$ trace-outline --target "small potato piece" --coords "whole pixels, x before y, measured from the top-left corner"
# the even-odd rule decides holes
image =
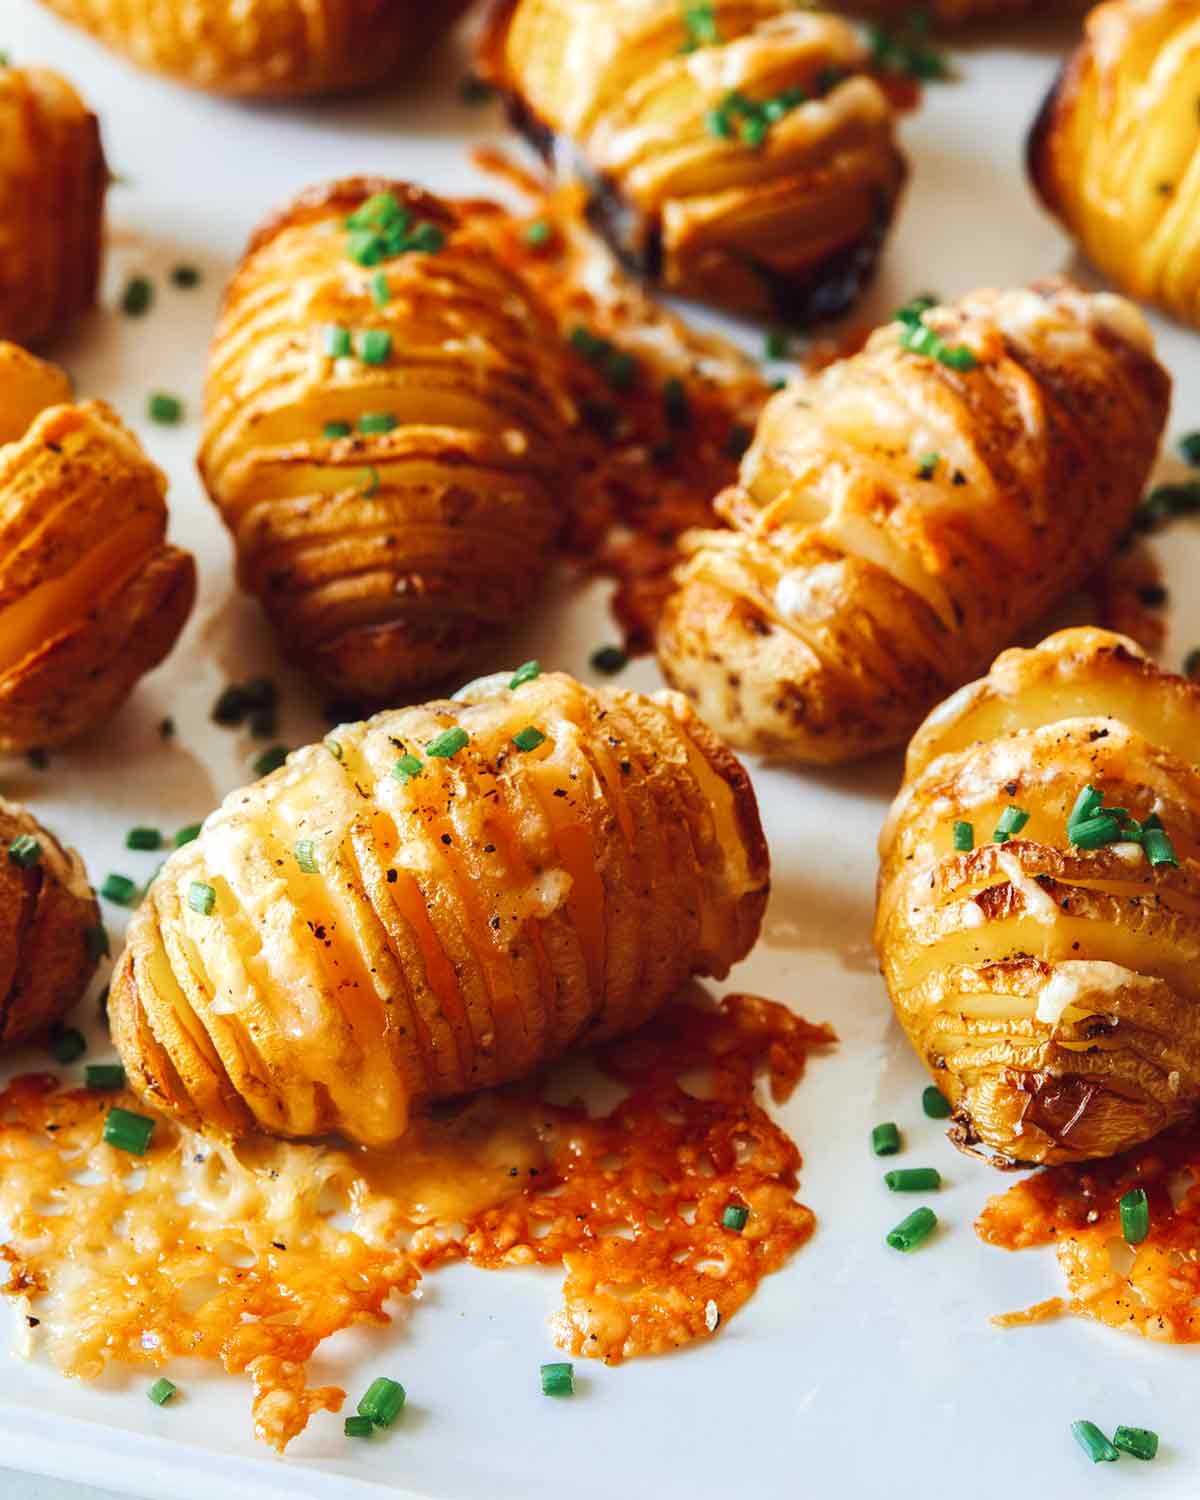
[[[419,4],[414,0],[164,0],[42,0],[49,8],[140,66],[198,89],[251,99],[285,99],[369,87],[395,76],[420,55],[464,10],[469,0],[444,0],[438,5]]]
[[[94,729],[114,712],[140,678],[168,654],[190,612],[196,588],[192,555],[166,544],[165,479],[109,406],[95,401],[76,405],[54,405],[38,414],[20,438],[0,447],[0,752],[57,746]],[[13,347],[0,345],[0,431],[42,397],[63,394],[64,376]]]
[[[196,1127],[235,1136],[257,1128],[288,1137],[338,1132],[363,1143],[382,1144],[403,1135],[412,1106],[522,1077],[581,1039],[595,1041],[638,1026],[694,973],[723,976],[756,939],[768,891],[768,857],[752,789],[743,768],[676,695],[587,688],[564,674],[543,675],[511,689],[506,675],[473,684],[454,700],[394,711],[333,730],[329,741],[293,752],[284,768],[233,795],[206,822],[199,839],[168,859],[131,924],[110,997],[109,1018],[130,1079],[148,1100]]]
[[[1128,529],[1155,456],[1168,409],[1170,384],[1140,313],[1120,299],[1052,283],[1029,290],[981,291],[923,315],[948,360],[905,349],[911,326],[898,321],[874,332],[863,351],[781,391],[766,405],[736,485],[714,502],[731,529],[686,535],[676,590],[666,602],[657,645],[664,673],[732,744],[793,762],[842,762],[902,742],[933,704],[972,675],[1098,566]]]
[[[897,1015],[939,1087],[954,1106],[952,1139],[965,1148],[990,1147],[1002,1164],[1074,1162],[1124,1151],[1193,1112],[1200,1096],[1200,686],[1159,670],[1129,639],[1084,627],[1058,632],[1035,649],[1004,651],[987,677],[960,690],[931,714],[910,744],[904,782],[881,837],[875,943]],[[1127,826],[1118,840],[1091,849],[1072,842],[1067,821],[1086,786],[1139,823],[1157,814],[1179,864],[1155,863]],[[1004,842],[994,834],[1008,806],[1029,814],[1027,822]],[[957,850],[953,832],[958,821],[971,825],[973,849]]]
[[[514,123],[555,169],[580,173],[591,190],[591,215],[624,257],[666,291],[801,325],[844,312],[871,277],[906,174],[887,97],[868,73],[869,55],[852,25],[836,16],[798,11],[790,0],[717,0],[702,6],[662,0],[509,0],[497,6],[481,48],[480,69],[507,97]]]
[[[307,192],[257,233],[229,288],[210,361],[200,473],[234,537],[241,585],[261,599],[287,655],[345,695],[383,703],[415,684],[443,680],[535,597],[564,517],[572,409],[560,383],[562,344],[552,319],[523,284],[500,264],[452,207],[412,186],[355,178]]]
[[[1083,40],[1050,92],[1030,137],[1028,157],[1033,180],[1046,206],[1077,237],[1085,254],[1127,295],[1160,305],[1192,325],[1200,322],[1200,130],[1197,126],[1197,100],[1200,96],[1200,12],[1194,0],[1119,0],[1097,6],[1088,16]]]
[[[0,1049],[8,1048],[45,1032],[80,1000],[96,969],[99,955],[93,935],[100,927],[100,913],[79,855],[64,847],[23,808],[0,797]],[[39,847],[34,856],[23,858],[21,840],[33,839]],[[16,842],[18,858],[9,853]]]
[[[95,303],[102,249],[104,200],[109,178],[96,119],[67,80],[47,69],[0,67],[0,337],[37,345],[62,331]]]

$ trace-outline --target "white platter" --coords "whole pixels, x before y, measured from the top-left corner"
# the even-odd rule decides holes
[[[1001,1333],[987,1319],[1060,1290],[1050,1253],[1005,1254],[979,1243],[970,1224],[999,1178],[955,1153],[920,1111],[921,1072],[893,1021],[869,948],[875,837],[899,770],[894,757],[849,772],[804,776],[753,768],[773,851],[775,880],[765,939],[728,985],[770,995],[838,1028],[842,1047],[814,1064],[784,1116],[805,1154],[801,1196],[819,1215],[817,1236],[710,1344],[672,1357],[609,1369],[582,1363],[576,1400],[548,1403],[538,1391],[537,1364],[554,1357],[545,1325],[558,1293],[553,1274],[455,1269],[429,1278],[423,1301],[386,1332],[339,1337],[314,1369],[355,1392],[375,1373],[394,1373],[410,1390],[410,1409],[394,1433],[370,1445],[345,1442],[338,1419],[319,1416],[281,1464],[252,1441],[246,1385],[196,1369],[172,1370],[186,1396],[163,1410],[146,1401],[144,1371],[83,1387],[0,1350],[0,1463],[161,1499],[386,1495],[446,1500],[755,1497],[911,1496],[953,1487],[979,1500],[1026,1492],[1078,1496],[1088,1487],[1151,1485],[1159,1500],[1200,1492],[1194,1396],[1196,1353],[1152,1346],[1075,1320]],[[290,109],[252,109],[204,99],[134,73],[24,0],[3,0],[0,44],[19,61],[46,61],[71,75],[100,115],[119,186],[112,192],[107,307],[60,352],[84,393],[113,400],[171,475],[174,534],[201,562],[201,600],[181,646],[95,744],[55,756],[47,773],[0,764],[0,784],[81,849],[95,881],[112,869],[145,879],[155,858],[124,851],[123,832],[135,822],[173,828],[200,817],[249,775],[250,740],[212,726],[207,715],[220,686],[266,670],[284,684],[283,738],[294,745],[323,731],[318,701],[278,665],[255,608],[233,592],[228,542],[194,475],[195,421],[174,432],[142,422],[149,390],[179,393],[195,414],[219,287],[252,226],[297,187],[331,176],[374,171],[410,177],[444,191],[487,189],[466,161],[469,144],[499,129],[497,114],[457,102],[465,55],[454,44],[391,98]],[[881,319],[913,292],[1014,284],[1060,269],[1088,277],[1029,194],[1022,173],[1023,135],[1071,34],[1064,29],[997,32],[956,49],[962,81],[929,90],[925,107],[903,125],[914,174],[880,281],[855,321]],[[907,1129],[910,1161],[936,1164],[946,1176],[937,1239],[909,1258],[885,1249],[882,1235],[900,1215],[866,1146],[869,1126],[887,1118]],[[533,655],[586,676],[589,651],[613,636],[601,587],[580,592],[565,580],[496,665]],[[1169,662],[1200,641],[1200,602],[1186,592],[1200,565],[1200,530],[1179,525],[1157,543],[1171,591]],[[1075,1417],[1157,1427],[1164,1449],[1153,1470],[1130,1462],[1092,1473],[1067,1430]],[[1171,436],[1200,425],[1200,337],[1156,318],[1162,355],[1178,380]],[[132,271],[153,275],[159,298],[150,317],[129,321],[113,311],[117,289]],[[201,266],[204,284],[189,293],[169,287],[165,272],[180,260]],[[174,748],[163,747],[155,726],[169,712],[179,725]],[[623,680],[656,686],[655,668],[642,661]],[[32,1051],[16,1067],[45,1066]]]

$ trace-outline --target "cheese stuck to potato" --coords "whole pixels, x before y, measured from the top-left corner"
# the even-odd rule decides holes
[[[369,1145],[401,1137],[412,1106],[522,1077],[579,1040],[596,1041],[639,1025],[692,974],[724,975],[755,941],[767,895],[768,860],[753,793],[743,769],[675,694],[651,698],[613,689],[592,690],[558,673],[516,686],[489,680],[455,700],[389,712],[334,730],[329,741],[294,752],[283,769],[229,797],[195,841],[169,859],[132,922],[110,996],[109,1018],[130,1079],[148,1101],[201,1128],[229,1135],[260,1129],[300,1138],[332,1130]]]
[[[309,191],[257,233],[228,290],[209,365],[201,473],[235,540],[241,584],[261,599],[287,655],[345,695],[385,702],[410,685],[442,680],[533,601],[567,511],[571,407],[561,379],[562,345],[552,317],[446,202],[403,184],[355,178]]]
[[[730,528],[685,536],[676,590],[666,603],[657,645],[664,672],[731,743],[794,762],[839,762],[902,742],[934,703],[976,673],[1102,562],[1130,526],[1166,420],[1170,384],[1140,313],[1121,299],[1052,284],[1029,289],[977,292],[952,305],[916,310],[874,333],[862,352],[788,386],[766,405],[736,486],[719,495],[714,507]]]
[[[1124,1151],[1192,1113],[1200,1097],[1200,686],[1156,668],[1131,641],[1100,629],[1059,631],[1033,650],[1008,650],[998,658],[988,676],[962,689],[930,715],[909,746],[905,782],[883,831],[875,936],[883,972],[900,1020],[938,1086],[955,1107],[953,1139],[1018,1163],[1078,1161]],[[1080,794],[1095,805],[1080,821]]]

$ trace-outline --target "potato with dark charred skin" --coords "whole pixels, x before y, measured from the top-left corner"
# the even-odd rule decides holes
[[[9,1047],[44,1033],[80,1000],[97,966],[100,953],[100,913],[79,855],[64,847],[23,808],[0,797],[0,1048]]]
[[[1063,284],[1027,290],[981,291],[945,307],[915,305],[871,337],[863,351],[781,391],[766,405],[736,486],[719,495],[714,507],[731,529],[691,533],[660,623],[657,651],[667,679],[690,695],[705,718],[734,745],[800,764],[845,762],[903,741],[933,704],[978,671],[1096,568],[1128,530],[1156,453],[1168,408],[1170,380],[1156,360],[1149,330],[1137,309],[1110,295],[1091,297]]]
[[[102,251],[104,201],[109,178],[96,119],[67,80],[47,69],[0,67],[0,337],[37,345],[62,331],[94,305]]]
[[[872,274],[906,174],[888,100],[867,71],[867,51],[850,23],[829,15],[800,12],[787,0],[717,0],[701,8],[669,0],[508,0],[497,6],[482,45],[480,70],[508,99],[515,122],[555,168],[569,158],[590,185],[592,216],[625,257],[666,291],[799,324],[835,316],[849,307]]]
[[[964,688],[932,713],[909,747],[904,784],[881,836],[875,942],[895,1009],[917,1052],[954,1108],[952,1138],[966,1149],[998,1152],[1000,1164],[1069,1162],[1116,1154],[1194,1112],[1200,1100],[1200,686],[1159,670],[1130,640],[1096,628],[1059,631],[1036,648],[1002,653],[987,677]]]
[[[457,20],[469,0],[441,0],[436,6],[415,0],[168,0],[42,0],[46,6],[140,66],[195,88],[245,98],[286,99],[374,86],[399,73]]]

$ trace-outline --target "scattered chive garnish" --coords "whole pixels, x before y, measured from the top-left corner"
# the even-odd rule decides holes
[[[1123,1238],[1128,1244],[1135,1245],[1145,1240],[1149,1233],[1150,1225],[1148,1198],[1144,1188],[1135,1188],[1122,1195],[1118,1203]]]
[[[125,1086],[126,1078],[124,1068],[119,1064],[88,1064],[85,1068],[85,1084],[87,1088],[102,1091],[113,1092],[121,1090]]]
[[[136,883],[128,877],[115,873],[110,873],[105,879],[101,887],[100,893],[103,898],[117,905],[128,907],[134,903],[137,893]]]
[[[421,774],[423,769],[422,762],[414,755],[407,753],[398,759],[392,769],[392,776],[404,785]]]
[[[343,421],[330,421],[323,426],[323,436],[330,440],[338,439],[350,436],[352,431],[350,423]]]
[[[154,1404],[162,1406],[168,1403],[177,1393],[177,1388],[174,1383],[164,1377],[160,1377],[152,1383],[147,1392],[148,1397]]]
[[[373,299],[377,306],[386,306],[391,301],[391,288],[387,273],[383,271],[378,271],[372,276],[370,284]]]
[[[952,1112],[952,1106],[939,1089],[934,1085],[929,1085],[922,1092],[922,1107],[926,1116],[933,1119],[941,1119],[948,1118]]]
[[[547,220],[539,219],[526,226],[523,236],[525,243],[534,248],[538,248],[545,245],[553,235],[553,227]]]
[[[880,71],[909,77],[923,81],[942,81],[950,77],[950,68],[944,56],[930,42],[928,31],[928,13],[917,7],[893,25],[877,24],[868,29],[868,43],[874,63]]]
[[[190,884],[187,900],[190,909],[202,915],[211,915],[215,907],[216,899],[216,893],[213,886],[205,882],[195,881]]]
[[[39,862],[43,852],[41,843],[37,838],[29,834],[22,834],[11,842],[8,849],[8,858],[11,863],[21,868],[29,868]]]
[[[460,727],[456,726],[445,730],[426,746],[426,752],[430,757],[446,759],[450,759],[469,743],[469,734]]]
[[[874,1155],[883,1156],[898,1154],[901,1146],[901,1138],[899,1130],[896,1124],[892,1122],[886,1122],[873,1127],[871,1135],[871,1148]]]
[[[541,675],[542,669],[540,662],[534,658],[523,664],[515,671],[508,684],[510,690],[515,689],[524,684],[535,679]]]
[[[372,1381],[366,1392],[358,1402],[357,1411],[359,1415],[368,1419],[375,1426],[390,1427],[404,1406],[406,1398],[405,1389],[400,1383],[386,1377],[379,1377]]]
[[[1182,458],[1192,467],[1200,467],[1200,431],[1193,431],[1183,436],[1180,440],[1178,446]]]
[[[323,338],[323,347],[326,355],[333,358],[349,356],[352,350],[351,334],[348,328],[340,325],[330,325],[325,328]]]
[[[528,752],[537,748],[546,741],[546,735],[534,726],[526,726],[513,735],[513,743],[521,752]]]
[[[955,850],[963,852],[971,851],[974,847],[974,828],[971,822],[959,820],[955,822],[953,830],[953,845]]]
[[[282,745],[275,745],[265,750],[255,757],[252,763],[252,768],[256,776],[265,776],[283,766],[289,753],[287,747]]]
[[[1145,828],[1143,832],[1143,847],[1147,858],[1152,867],[1167,866],[1179,868],[1179,861],[1169,837],[1164,830],[1156,828]]]
[[[161,831],[155,828],[138,826],[130,829],[126,835],[125,845],[127,849],[139,851],[157,851],[162,847],[163,841]]]
[[[202,278],[201,273],[198,268],[185,264],[181,264],[174,267],[170,274],[171,282],[179,289],[191,289],[198,285]]]
[[[1200,480],[1191,480],[1157,486],[1144,497],[1134,517],[1133,527],[1135,531],[1144,532],[1153,530],[1170,520],[1180,516],[1200,513]]]
[[[607,675],[614,675],[619,672],[627,665],[628,657],[622,648],[614,645],[606,645],[596,649],[591,655],[589,661],[593,669]]]
[[[198,838],[202,827],[201,823],[193,823],[178,830],[174,836],[174,844],[176,848],[182,847]]]
[[[917,473],[917,477],[923,481],[931,480],[936,472],[940,459],[940,455],[934,451],[925,455],[920,459]]]
[[[890,1171],[884,1174],[884,1181],[890,1191],[895,1192],[928,1191],[940,1189],[941,1183],[940,1173],[934,1168],[910,1168]]]
[[[122,313],[131,317],[141,317],[148,311],[153,301],[153,285],[146,277],[136,276],[128,280],[123,291],[120,304]]]
[[[547,1396],[558,1397],[570,1396],[574,1394],[574,1380],[573,1365],[568,1362],[555,1362],[541,1365],[539,1370],[542,1393]]]
[[[810,95],[802,87],[792,86],[764,99],[752,99],[735,89],[727,93],[719,105],[707,112],[706,129],[715,137],[728,140],[738,136],[742,143],[756,150],[764,144],[771,126],[793,110],[808,101]],[[819,93],[828,92],[841,78],[831,71],[818,80]]]
[[[780,329],[772,329],[765,335],[764,346],[765,354],[768,359],[780,359],[785,358],[788,352],[790,339],[787,331]]]
[[[179,397],[160,392],[151,394],[148,400],[147,411],[149,419],[161,425],[176,425],[182,420],[184,411],[183,404]]]
[[[912,1251],[921,1245],[933,1231],[937,1223],[936,1214],[926,1206],[915,1210],[885,1235],[888,1247],[904,1252]]]
[[[57,1062],[68,1065],[83,1055],[87,1049],[86,1039],[77,1028],[56,1027],[49,1038],[49,1050]]]
[[[155,1120],[118,1107],[112,1107],[106,1115],[103,1130],[103,1139],[108,1144],[134,1155],[143,1155],[148,1147],[155,1128]]]
[[[1071,1424],[1071,1430],[1077,1442],[1093,1463],[1115,1461],[1120,1457],[1117,1449],[1094,1423],[1086,1420],[1077,1420]]]
[[[704,46],[719,43],[720,37],[712,0],[684,0],[683,9],[683,24],[688,38],[681,50],[686,53]]]
[[[358,1438],[369,1437],[373,1430],[373,1424],[369,1417],[358,1415],[351,1415],[344,1418],[344,1436]]]
[[[357,353],[360,360],[366,364],[375,366],[384,365],[390,356],[392,347],[392,335],[388,330],[374,328],[363,331],[358,338]]]
[[[378,493],[381,481],[379,471],[374,467],[368,467],[365,472],[364,486],[361,492],[364,498],[372,498]]]
[[[900,337],[900,346],[909,352],[933,359],[945,366],[960,372],[966,372],[975,369],[979,360],[967,345],[951,346],[934,330],[924,323],[923,316],[914,321],[901,320],[904,324]]]
[[[1112,1440],[1113,1445],[1118,1449],[1142,1461],[1151,1461],[1157,1456],[1159,1441],[1158,1434],[1152,1430],[1121,1425],[1117,1427]]]
[[[721,1218],[722,1227],[738,1233],[742,1232],[748,1221],[750,1210],[746,1205],[729,1203],[724,1207]]]
[[[1026,811],[1010,804],[1004,810],[1000,817],[993,835],[993,842],[1003,843],[1021,830],[1029,820],[1030,814]]]
[[[294,847],[294,852],[297,863],[302,872],[308,874],[318,873],[318,869],[315,859],[315,845],[313,839],[299,840]]]
[[[398,424],[397,416],[389,412],[367,412],[360,415],[358,422],[358,431],[363,434],[385,434],[394,430]]]

